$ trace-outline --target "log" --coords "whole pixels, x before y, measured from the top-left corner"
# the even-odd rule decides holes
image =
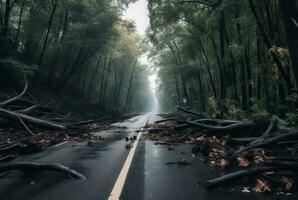
[[[256,137],[247,137],[243,138],[230,138],[228,141],[229,144],[246,144],[251,143],[251,142],[256,140],[258,138]]]
[[[35,105],[28,107],[28,108],[17,111],[20,113],[27,114],[31,112],[35,109],[41,106],[39,105]]]
[[[32,117],[28,115],[21,113],[19,113],[15,111],[11,111],[6,109],[0,108],[0,112],[8,115],[14,117],[19,120],[19,118],[28,122],[42,126],[49,128],[57,129],[62,130],[66,130],[67,128],[66,126],[49,121]]]
[[[169,117],[171,118],[162,119],[164,120],[159,120],[153,123],[155,123],[156,124],[165,122],[170,121],[177,119],[179,119],[179,117]]]
[[[0,157],[0,162],[6,162],[15,158],[17,156],[13,155],[5,155],[7,156]]]
[[[264,141],[263,142],[250,145],[247,146],[234,152],[230,157],[229,159],[230,161],[236,157],[237,157],[237,155],[245,151],[251,150],[252,149],[261,148],[275,144],[278,142],[294,139],[298,139],[298,131],[296,132],[285,134],[279,135]]]
[[[281,169],[295,171],[297,172],[298,170],[298,163],[297,161],[285,160],[273,160],[269,162],[268,163],[273,166]]]
[[[225,126],[237,123],[240,123],[240,121],[233,120],[229,120],[215,119],[198,119],[200,120],[195,120],[195,122],[199,123],[210,124],[218,126]]]
[[[0,152],[1,154],[17,150],[19,150],[22,146],[22,145],[18,143],[16,144],[12,144],[8,146],[6,146],[0,149]]]
[[[194,115],[201,118],[205,118],[206,116],[204,114],[198,113],[195,112],[181,107],[177,106],[177,109],[186,113]]]
[[[266,136],[267,138],[268,136],[273,129],[275,126],[276,128],[277,122],[278,121],[271,121],[270,124],[264,134],[255,140],[250,143],[251,145],[254,144],[259,143],[265,140]]]
[[[39,171],[54,171],[63,173],[68,175],[74,178],[79,179],[87,179],[84,175],[63,165],[56,163],[52,164],[42,163],[22,162],[18,162],[14,163],[2,164],[0,166],[0,172],[5,172],[15,170],[26,171],[30,171],[34,172]]]
[[[232,181],[238,179],[249,176],[263,174],[261,173],[273,171],[277,168],[273,167],[256,167],[258,168],[247,169],[234,172],[233,172],[217,178],[209,180],[205,183],[205,187],[209,189],[210,188],[216,187]]]
[[[218,134],[226,133],[230,134],[235,133],[239,133],[242,131],[246,131],[251,130],[254,126],[255,124],[252,122],[241,122],[225,126],[213,126],[207,125],[200,123],[199,123],[192,121],[186,121],[187,123],[195,126],[201,129],[206,130],[211,133]]]

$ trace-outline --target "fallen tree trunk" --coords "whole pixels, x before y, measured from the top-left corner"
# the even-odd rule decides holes
[[[172,117],[168,118],[154,122],[156,124],[165,122],[173,120],[179,119],[179,117]]]
[[[228,133],[226,134],[231,134],[238,133],[238,134],[242,131],[249,131],[254,127],[255,123],[251,122],[241,122],[225,126],[212,126],[199,123],[192,121],[186,121],[187,123],[195,126],[201,129],[206,130],[211,133],[217,134]]]
[[[291,170],[296,171],[298,171],[298,161],[290,160],[273,160],[267,163],[271,164],[270,165],[283,169]]]
[[[201,118],[205,118],[206,116],[204,114],[198,113],[195,112],[181,107],[177,106],[177,109],[186,113],[191,114],[197,116]]]
[[[295,132],[291,133],[279,135],[270,139],[263,141],[263,142],[250,145],[247,146],[234,152],[230,157],[229,159],[230,161],[236,157],[236,156],[245,151],[251,150],[252,149],[261,148],[272,145],[278,142],[285,141],[285,140],[298,139],[298,132]]]
[[[13,144],[6,146],[2,148],[0,148],[0,153],[3,153],[1,154],[9,152],[22,148],[22,145],[18,143],[17,144]]]
[[[256,140],[258,138],[256,137],[247,137],[243,138],[232,138],[228,140],[228,143],[231,144],[237,144],[235,145],[240,144],[246,144],[251,143],[251,142]]]
[[[30,116],[22,113],[14,112],[16,111],[11,111],[6,109],[0,108],[0,112],[16,118],[18,119],[20,118],[28,122],[42,126],[49,128],[59,129],[62,130],[66,130],[67,128],[66,126],[62,125],[49,121],[40,119],[33,117]]]
[[[234,124],[239,123],[241,122],[239,121],[234,120],[230,120],[214,119],[198,119],[200,120],[195,120],[196,123],[200,123],[209,124],[217,126],[225,126]]]
[[[224,184],[225,183],[238,179],[248,176],[261,174],[265,172],[268,172],[273,171],[277,168],[273,167],[257,167],[257,168],[241,170],[236,172],[233,172],[217,178],[213,179],[210,180],[205,183],[205,187],[208,188],[216,187]]]
[[[87,179],[84,175],[63,165],[59,164],[51,164],[41,163],[21,162],[16,162],[18,163],[14,163],[2,164],[0,166],[0,172],[5,172],[14,170],[27,171],[34,171],[32,172],[41,171],[54,171],[63,173],[68,175],[74,178],[79,179]]]
[[[251,145],[254,144],[259,143],[265,140],[266,138],[274,128],[277,124],[277,121],[271,121],[269,126],[264,134],[255,140],[250,143]]]

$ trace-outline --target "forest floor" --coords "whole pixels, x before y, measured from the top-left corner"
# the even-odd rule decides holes
[[[104,130],[114,130],[124,129],[127,127],[112,126],[113,123],[138,115],[134,113],[128,114],[121,114],[105,112],[103,108],[98,105],[83,104],[81,99],[68,98],[67,95],[62,95],[62,98],[58,98],[56,94],[54,94],[49,91],[40,89],[29,90],[27,83],[22,92],[17,94],[0,93],[0,100],[0,115],[0,162],[5,162],[13,160],[20,155],[29,154],[40,152],[52,146],[69,141],[75,141],[80,142],[87,141],[90,146],[97,140],[104,139],[94,133]]]

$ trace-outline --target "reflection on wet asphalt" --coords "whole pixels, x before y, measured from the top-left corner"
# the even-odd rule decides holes
[[[16,161],[51,162],[55,162],[63,164],[72,168],[82,173],[89,178],[86,180],[75,180],[69,179],[62,174],[51,172],[30,173],[12,172],[5,177],[0,179],[0,200],[103,200],[107,199],[129,152],[125,147],[125,137],[131,137],[136,135],[135,130],[139,129],[144,123],[148,117],[148,114],[139,116],[118,124],[120,126],[127,126],[127,129],[106,131],[99,133],[106,140],[96,142],[91,148],[85,144],[88,142],[72,143],[68,143],[58,147],[52,147],[41,153],[19,157]],[[146,140],[142,137],[140,141],[122,194],[121,199],[126,200],[198,200],[220,200],[237,199],[246,200],[255,199],[259,200],[284,199],[297,199],[293,197],[284,197],[252,193],[243,193],[225,189],[205,190],[203,184],[205,180],[219,175],[219,171],[215,168],[206,163],[201,162],[199,158],[191,156],[191,145],[180,145],[176,147],[175,151],[168,151],[166,146],[157,146],[151,141]],[[190,166],[180,167],[176,165],[166,165],[165,163],[179,160],[185,158],[193,163]],[[150,114],[150,121],[152,122],[160,119],[156,114]]]

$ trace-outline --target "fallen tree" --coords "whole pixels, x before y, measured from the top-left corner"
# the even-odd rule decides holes
[[[247,183],[252,191],[257,191],[257,184],[266,184],[270,182],[276,190],[282,191],[283,189],[287,191],[294,188],[293,183],[298,181],[298,129],[288,127],[278,124],[278,122],[267,117],[260,116],[250,120],[241,121],[237,120],[217,119],[203,117],[197,113],[183,108],[178,108],[182,113],[169,114],[165,115],[166,119],[160,120],[148,127],[155,131],[149,131],[147,138],[154,140],[156,145],[164,145],[168,146],[168,150],[174,150],[174,146],[182,143],[194,145],[192,149],[192,153],[201,155],[205,161],[207,161],[223,170],[233,171],[222,176],[206,181],[206,188],[212,188],[220,186],[225,186],[225,183],[232,182],[239,179],[244,180],[250,180]],[[285,189],[280,187],[276,183],[283,184],[287,184]],[[256,183],[255,187],[250,185]],[[271,180],[275,180],[274,184]]]
[[[274,167],[256,167],[258,168],[246,169],[230,173],[217,178],[213,179],[210,180],[205,183],[205,187],[208,188],[217,187],[229,182],[245,177],[249,176],[253,176],[261,174],[265,172],[268,172],[276,170],[276,168]]]
[[[35,172],[40,171],[54,171],[58,172],[63,173],[77,179],[87,179],[84,175],[63,165],[55,163],[55,164],[42,163],[22,162],[18,162],[14,163],[2,164],[0,166],[0,172],[5,172],[14,170],[25,171]]]
[[[249,145],[242,148],[236,151],[230,156],[229,160],[231,160],[233,159],[241,153],[247,151],[252,150],[250,149],[262,148],[275,144],[278,142],[280,142],[288,140],[293,140],[298,139],[298,131],[296,131],[291,133],[279,135],[264,141],[259,143],[249,144]]]

